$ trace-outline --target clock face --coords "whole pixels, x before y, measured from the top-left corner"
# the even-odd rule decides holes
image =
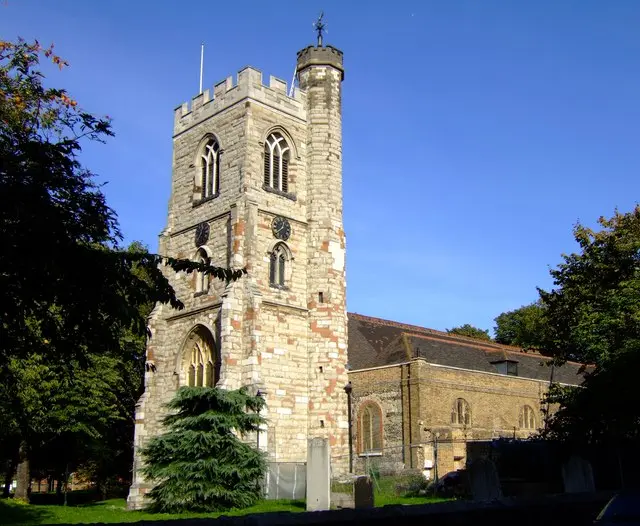
[[[195,235],[195,247],[199,247],[207,243],[209,236],[210,228],[208,223],[203,222],[199,224],[196,228]]]
[[[288,240],[290,236],[291,232],[291,227],[289,221],[285,218],[278,216],[273,219],[272,224],[272,232],[275,237],[284,241]]]

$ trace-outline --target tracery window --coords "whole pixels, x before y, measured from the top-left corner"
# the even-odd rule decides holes
[[[382,411],[378,404],[371,402],[367,402],[361,407],[358,422],[359,452],[361,454],[381,453],[383,448],[383,438]]]
[[[209,289],[209,275],[202,272],[196,272],[196,276],[195,278],[196,282],[195,289],[197,294],[206,293]],[[210,259],[204,249],[200,247],[196,254],[196,262],[208,265],[210,264]]]
[[[200,156],[201,184],[201,198],[204,199],[218,195],[220,182],[220,148],[218,142],[212,138],[205,144]]]
[[[219,365],[217,361],[213,339],[208,330],[201,326],[199,326],[191,332],[185,345],[184,354],[186,373],[186,382],[189,387],[213,387],[219,379]]]
[[[285,245],[282,243],[278,243],[274,248],[270,254],[269,275],[269,282],[272,287],[283,288],[286,286],[286,267],[289,261],[288,252]]]
[[[471,424],[471,414],[470,407],[467,401],[463,398],[459,398],[455,400],[452,410],[451,423],[457,425],[463,425],[467,426]]]
[[[522,429],[529,429],[527,430],[535,429],[536,425],[535,420],[535,414],[533,409],[528,405],[526,405],[521,408],[519,419],[519,427]]]
[[[276,132],[269,135],[265,143],[264,154],[264,186],[281,192],[287,193],[289,189],[288,170],[290,155],[290,149],[284,137],[279,133]]]

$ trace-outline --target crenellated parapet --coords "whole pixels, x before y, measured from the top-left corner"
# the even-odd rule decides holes
[[[344,80],[343,52],[335,47],[329,45],[323,47],[309,46],[301,50],[297,53],[297,71],[298,73],[310,66],[331,66],[337,69],[341,72],[341,79]]]
[[[289,97],[287,82],[271,75],[268,86],[263,83],[261,70],[248,66],[238,72],[235,84],[231,76],[214,85],[212,91],[208,89],[193,98],[190,103],[186,102],[176,108],[174,116],[174,135],[180,133],[202,121],[246,99],[250,99],[303,120],[306,120],[306,93],[296,87],[293,91],[293,96]]]

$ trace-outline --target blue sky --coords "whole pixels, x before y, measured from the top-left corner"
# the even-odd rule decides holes
[[[488,329],[497,315],[537,299],[536,286],[551,287],[547,268],[559,264],[561,253],[575,250],[571,229],[577,220],[592,226],[599,216],[630,210],[640,197],[640,1],[395,1],[168,2],[112,0],[108,2],[1,0],[0,5],[0,37],[8,40],[20,36],[55,44],[57,52],[71,63],[69,70],[50,73],[50,85],[67,88],[86,110],[112,116],[116,137],[104,145],[87,145],[83,161],[105,181],[109,203],[117,211],[126,241],[138,239],[157,249],[157,236],[165,222],[170,181],[173,108],[198,93],[199,42],[206,41],[204,86],[210,86],[249,64],[290,82],[297,50],[313,42],[312,21],[324,9],[329,31],[325,41],[344,50],[346,71],[343,106],[345,228],[347,233],[348,310],[444,330],[467,322]]]

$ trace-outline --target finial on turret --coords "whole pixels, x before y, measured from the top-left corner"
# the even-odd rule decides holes
[[[323,44],[323,32],[325,32],[326,25],[323,21],[324,12],[322,11],[319,16],[317,20],[313,24],[314,29],[317,31],[317,46],[322,48]]]

